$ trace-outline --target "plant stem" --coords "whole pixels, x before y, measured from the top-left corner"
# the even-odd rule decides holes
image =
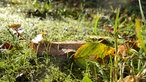
[[[146,21],[145,18],[144,14],[142,9],[141,0],[138,0],[139,4],[139,6],[142,18],[143,21]]]
[[[117,9],[116,20],[115,21],[114,28],[114,32],[115,46],[115,54],[117,54],[118,48],[117,37],[118,39],[118,31],[117,30],[119,21],[119,17],[120,9]],[[117,75],[118,69],[117,71],[118,63],[117,56],[115,56],[114,59],[114,70],[113,74],[114,72],[113,76],[113,80],[116,81],[117,81]]]
[[[112,79],[113,73],[113,63],[111,55],[110,57],[110,82],[113,82],[113,77]]]
[[[98,22],[100,18],[101,17],[97,17],[95,20],[94,29],[94,34],[97,35],[97,32]]]
[[[9,29],[7,28],[8,31],[13,38],[14,41],[15,39],[15,37]]]

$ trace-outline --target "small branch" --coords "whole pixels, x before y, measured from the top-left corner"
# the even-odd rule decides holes
[[[15,30],[18,35],[18,38],[20,36],[21,37],[28,42],[32,42],[32,41],[23,36],[16,30]]]

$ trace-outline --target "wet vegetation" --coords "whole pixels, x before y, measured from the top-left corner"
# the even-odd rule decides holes
[[[1,18],[0,27],[0,82],[117,82],[133,82],[131,81],[140,82],[146,82],[146,38],[146,19],[145,21],[146,13],[146,1],[144,0],[104,0],[39,0],[2,0],[0,3],[0,20]],[[41,43],[62,42],[62,41],[66,42],[71,41],[84,41],[88,43],[82,46],[77,50],[66,53],[62,55],[57,55],[49,54],[49,49],[40,53],[41,50],[38,45],[34,49],[34,45]],[[40,35],[38,34],[42,34],[43,38],[35,38]]]

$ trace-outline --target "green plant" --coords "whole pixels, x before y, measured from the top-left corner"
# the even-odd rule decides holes
[[[118,41],[117,43],[118,35],[118,31],[117,31],[119,24],[119,19],[120,9],[117,9],[116,20],[115,18],[114,28],[114,32],[115,46],[115,54],[119,54],[117,53],[118,51]],[[117,81],[117,76],[118,72],[117,74],[118,70],[117,67],[118,69],[118,61],[119,61],[117,56],[115,56],[114,59],[114,66],[113,64],[114,67],[113,74],[114,72],[113,77],[113,81]]]
[[[98,17],[95,17],[93,21],[94,21],[94,30],[93,31],[96,36],[97,34],[98,22],[99,22],[100,16],[96,16]]]

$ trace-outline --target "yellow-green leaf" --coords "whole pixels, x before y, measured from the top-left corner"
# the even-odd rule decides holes
[[[115,50],[113,50],[115,49],[102,43],[93,42],[91,43],[87,43],[81,46],[76,52],[74,56],[74,59],[75,61],[78,65],[83,67],[83,68],[87,66],[85,65],[87,65],[89,61],[95,61],[99,59],[103,59],[108,56],[110,55],[114,55]]]
[[[91,42],[93,43],[88,43],[84,45],[81,46],[76,52],[74,56],[74,58],[89,58],[94,56],[96,60],[98,58],[103,58],[108,55],[114,55],[114,49],[102,43]]]

